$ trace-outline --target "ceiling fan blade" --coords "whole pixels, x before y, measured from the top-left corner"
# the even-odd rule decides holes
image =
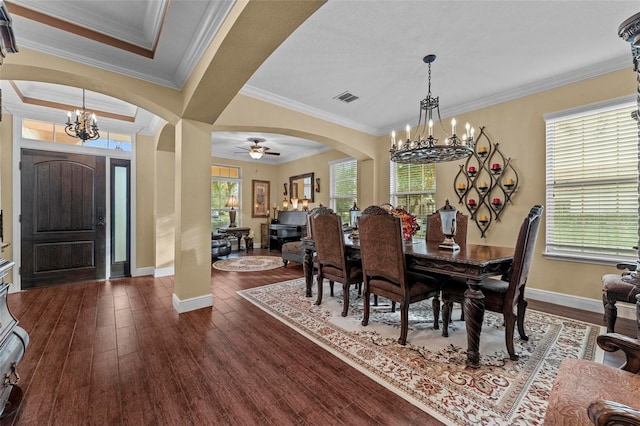
[[[279,156],[280,154],[281,153],[271,152],[263,152],[263,154],[268,155],[274,155]]]

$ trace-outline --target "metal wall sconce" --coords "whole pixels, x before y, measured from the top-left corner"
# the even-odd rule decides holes
[[[511,163],[512,159],[505,157],[499,148],[499,143],[493,143],[485,132],[482,126],[473,153],[460,168],[454,180],[454,188],[458,195],[459,203],[464,205],[469,212],[471,220],[475,222],[481,233],[481,237],[485,239],[487,230],[494,221],[499,221],[508,203],[512,203],[512,199],[517,189],[519,181],[518,175]]]
[[[315,192],[320,192],[320,178],[316,178],[315,181],[316,183]]]

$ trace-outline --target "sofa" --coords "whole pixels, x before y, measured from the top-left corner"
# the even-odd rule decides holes
[[[211,258],[212,262],[218,259],[219,256],[228,256],[231,252],[231,243],[227,235],[221,234],[212,233],[211,238]]]

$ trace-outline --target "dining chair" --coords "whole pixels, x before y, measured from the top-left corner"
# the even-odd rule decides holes
[[[352,284],[361,284],[364,278],[358,260],[348,259],[345,244],[341,217],[329,209],[319,209],[311,218],[313,237],[316,247],[318,294],[315,304],[320,305],[322,301],[324,277],[329,280],[332,297],[334,280],[343,284],[343,304],[342,317],[347,316],[349,304],[349,289]]]
[[[369,319],[371,294],[378,295],[400,304],[401,318],[401,332],[398,341],[402,346],[406,344],[408,329],[408,310],[411,303],[433,298],[432,304],[434,313],[434,329],[439,329],[438,325],[440,305],[439,296],[440,289],[437,280],[430,276],[408,272],[405,259],[401,219],[390,214],[385,209],[378,206],[371,206],[365,209],[360,218],[359,239],[364,285],[363,295],[364,311],[362,325],[367,326]]]
[[[531,210],[521,225],[516,244],[513,260],[508,272],[499,279],[491,277],[482,281],[481,290],[485,297],[485,309],[503,314],[505,326],[505,338],[507,349],[511,359],[515,360],[519,356],[515,353],[513,339],[516,322],[521,339],[527,341],[528,337],[524,329],[524,320],[527,304],[524,294],[526,284],[541,220],[543,206],[535,205]],[[443,336],[448,337],[448,323],[450,315],[450,302],[464,303],[464,294],[468,287],[466,281],[453,278],[442,284],[443,312]],[[514,314],[515,308],[518,314]]]
[[[436,211],[427,217],[426,242],[444,242],[445,236],[442,230],[442,222],[440,213]],[[462,246],[466,245],[467,235],[468,216],[457,210],[456,216],[457,228],[456,234],[454,237],[455,242]]]
[[[640,289],[633,284],[623,281],[623,277],[636,269],[636,264],[630,263],[620,263],[615,266],[620,270],[626,270],[621,274],[606,274],[602,276],[603,291],[604,319],[607,329],[607,333],[613,333],[617,317],[617,309],[615,305],[617,301],[636,304],[636,295],[640,294]],[[638,328],[640,332],[640,323],[638,323]],[[636,336],[640,338],[640,333]]]
[[[436,211],[427,217],[426,239],[427,243],[441,243],[446,238],[442,230],[442,222],[440,213]],[[467,234],[467,228],[469,216],[457,211],[456,216],[457,230],[454,239],[455,242],[462,247],[466,246]],[[464,309],[461,309],[460,321],[465,321],[464,313]],[[452,303],[449,307],[450,311],[453,307]],[[447,279],[450,277],[443,277],[443,279]]]

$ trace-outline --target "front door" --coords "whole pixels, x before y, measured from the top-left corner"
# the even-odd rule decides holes
[[[71,282],[105,278],[105,157],[21,149],[21,280],[23,289]]]

